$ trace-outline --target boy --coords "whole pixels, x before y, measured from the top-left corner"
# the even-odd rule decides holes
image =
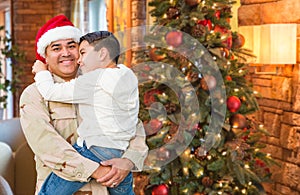
[[[79,103],[79,110],[82,121],[77,130],[79,137],[74,147],[80,154],[97,162],[113,158],[119,158],[127,147],[131,138],[135,135],[135,129],[138,119],[139,102],[138,91],[138,83],[137,79],[132,71],[124,65],[117,64],[120,51],[120,46],[118,41],[113,34],[107,31],[100,31],[89,33],[80,38],[79,45],[80,56],[78,63],[83,74],[77,78],[65,83],[54,83],[50,72],[41,70],[47,70],[47,68],[41,61],[36,61],[33,67],[33,72],[37,73],[35,77],[37,87],[43,97],[47,100],[64,102],[69,103]],[[72,194],[82,187],[86,183],[82,182],[75,182],[64,180],[53,173],[52,172],[43,185],[39,194]],[[130,173],[118,187],[108,189],[111,194],[133,194],[132,183],[132,174]]]

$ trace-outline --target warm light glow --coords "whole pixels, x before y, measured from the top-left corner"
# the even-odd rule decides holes
[[[259,63],[264,64],[296,64],[296,51],[297,51],[296,47],[297,39],[296,41],[297,35],[297,24],[268,24],[261,26],[261,35],[260,56]]]
[[[245,40],[244,48],[252,50],[254,55],[257,57],[256,60],[252,59],[252,58],[248,60],[249,63],[262,64],[276,64],[274,65],[283,64],[296,64],[296,60],[297,48],[296,49],[297,41],[297,24],[263,24],[265,25],[245,26],[239,26],[239,33],[244,36]]]
[[[238,29],[239,33],[244,36],[245,40],[245,43],[243,47],[244,48],[251,50],[254,56],[255,54],[256,58],[256,59],[251,57],[250,56],[248,60],[247,58],[247,62],[252,63],[257,63],[259,58],[260,52],[260,26],[240,26]]]

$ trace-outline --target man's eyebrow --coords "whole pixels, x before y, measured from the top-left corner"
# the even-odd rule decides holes
[[[51,48],[55,47],[58,47],[62,45],[63,44],[58,43],[57,44],[53,44],[52,43]],[[77,43],[73,40],[72,40],[68,42],[67,41],[67,45],[75,44]]]
[[[62,45],[60,44],[53,44],[52,43],[51,48],[56,47],[58,47]]]
[[[70,44],[75,44],[77,43],[73,40],[71,42],[70,40],[67,44],[69,45]]]

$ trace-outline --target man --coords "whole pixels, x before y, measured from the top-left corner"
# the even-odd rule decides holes
[[[104,177],[100,177],[103,172],[102,168],[99,164],[81,156],[80,154],[76,152],[70,144],[73,144],[77,137],[76,130],[79,123],[78,117],[76,109],[76,105],[67,104],[56,102],[46,102],[39,93],[34,83],[32,84],[25,89],[20,98],[20,118],[23,131],[30,146],[35,154],[37,177],[36,193],[38,192],[45,179],[52,171],[64,179],[74,181],[90,181],[91,178],[98,179],[103,185],[113,187],[118,185],[127,175],[133,167],[138,170],[142,170],[143,162],[147,154],[148,149],[145,143],[145,136],[143,127],[140,121],[137,127],[136,137],[130,141],[129,147],[122,157],[118,159],[114,159],[100,163],[103,165],[111,165],[112,169]],[[38,32],[36,38],[36,58],[47,64],[50,72],[52,72],[55,82],[63,82],[68,81],[76,76],[78,67],[77,60],[79,56],[78,49],[78,43],[81,33],[65,16],[59,15],[48,21]],[[107,194],[107,189],[93,180],[80,191],[76,194]]]

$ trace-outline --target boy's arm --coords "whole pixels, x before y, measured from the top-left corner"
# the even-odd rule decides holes
[[[37,72],[34,78],[36,82],[36,85],[39,91],[45,100],[52,101],[62,102],[67,103],[88,103],[90,102],[90,98],[93,97],[94,87],[95,86],[91,80],[89,84],[89,80],[86,77],[82,76],[78,77],[80,78],[72,79],[71,81],[62,83],[54,83],[53,78],[50,72],[48,71],[39,71],[41,72]]]
[[[140,119],[136,127],[136,133],[135,137],[131,140],[129,146],[123,155],[122,158],[126,158],[132,161],[134,164],[135,165],[133,171],[142,171],[144,163],[145,158],[146,159],[148,152],[148,147],[146,143],[146,136],[142,121]]]

